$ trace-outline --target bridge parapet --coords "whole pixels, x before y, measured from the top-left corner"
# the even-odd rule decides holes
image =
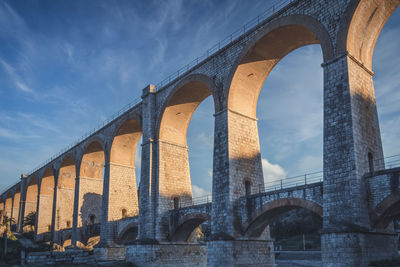
[[[388,169],[378,171],[373,173],[369,173],[365,175],[368,191],[368,197],[370,209],[373,209],[388,197],[393,194],[399,191],[400,188],[399,183],[400,167]]]
[[[322,207],[322,203],[323,191],[323,182],[316,182],[314,183],[306,184],[268,191],[247,196],[242,197],[239,199],[238,208],[241,215],[241,221],[243,226],[247,227],[249,223],[264,212],[268,212],[269,209],[278,209],[281,211],[286,211],[293,208],[308,208],[319,214],[319,207]],[[322,215],[322,208],[321,209],[321,217]]]

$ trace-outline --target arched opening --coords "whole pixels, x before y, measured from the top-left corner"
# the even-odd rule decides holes
[[[249,191],[253,194],[272,188],[270,183],[276,183],[280,187],[284,184],[291,184],[290,186],[305,182],[304,178],[293,183],[281,183],[278,181],[287,177],[322,169],[323,135],[323,72],[320,64],[333,57],[333,48],[329,35],[324,27],[318,21],[308,16],[294,15],[280,18],[271,22],[253,38],[243,50],[231,71],[231,80],[227,83],[228,111],[228,132],[229,144],[230,168],[235,172],[229,173],[230,179],[236,187],[232,190],[235,197],[246,195]],[[261,238],[269,235],[268,225],[274,221],[267,216],[260,216],[245,236]],[[285,207],[279,209],[277,218],[289,216],[291,208]],[[250,182],[250,188],[242,183],[246,180]],[[237,235],[243,234],[237,231]]]
[[[127,209],[123,208],[121,211],[122,215],[121,213],[122,217],[123,218],[129,217],[128,216]]]
[[[192,205],[192,201],[193,191],[199,192],[198,187],[192,188],[191,174],[188,149],[188,128],[193,115],[200,104],[210,95],[213,86],[211,80],[204,76],[190,76],[177,85],[168,100],[159,120],[159,130],[158,134],[159,140],[159,182],[158,187],[161,206],[163,210],[172,209],[176,207],[178,198],[180,206]],[[207,177],[206,172],[198,176]]]
[[[52,220],[53,204],[54,188],[55,183],[53,170],[51,168],[47,168],[42,177],[40,186],[39,197],[39,205],[37,219],[38,220],[37,225],[37,234],[41,234],[49,231],[48,227],[50,224],[50,231],[51,229]]]
[[[387,36],[386,40],[377,40],[383,31],[384,26],[399,5],[400,1],[371,1],[363,0],[350,5],[348,21],[343,21],[342,28],[348,29],[339,33],[338,46],[338,51],[343,52],[347,51],[349,55],[348,67],[350,91],[357,102],[361,103],[359,109],[360,119],[360,133],[366,145],[357,153],[362,154],[372,153],[374,172],[384,168],[383,154],[381,134],[384,136],[391,132],[392,139],[400,137],[400,132],[393,126],[400,121],[398,115],[400,111],[398,103],[394,103],[399,84],[393,84],[393,79],[398,73],[399,69],[398,64],[399,60],[396,56],[399,42],[393,37],[396,33]],[[400,149],[397,141],[385,146],[386,153],[400,154],[395,148]],[[367,172],[371,170],[369,158],[364,158],[362,162],[362,168]],[[375,55],[374,50],[380,50],[380,55]],[[374,84],[380,87],[375,92]],[[391,126],[383,127],[381,133],[380,128],[388,124]],[[379,113],[379,120],[378,122],[377,106]],[[386,57],[384,61],[381,55]],[[393,23],[397,24],[394,18]],[[385,154],[389,156],[394,154]]]
[[[96,220],[96,215],[92,214],[90,214],[89,217],[89,224],[94,224]]]
[[[175,242],[185,242],[196,243],[205,241],[204,235],[209,225],[206,223],[210,221],[210,217],[206,214],[198,213],[190,214],[181,219],[178,225],[169,236],[169,240]]]
[[[374,161],[373,156],[371,152],[369,152],[368,155],[369,171],[371,173],[375,172],[374,171]]]
[[[128,244],[136,240],[138,235],[138,226],[135,224],[131,224],[133,225],[128,225],[124,230],[123,229],[119,235],[118,242],[118,243],[124,245]]]
[[[33,230],[35,226],[37,216],[36,215],[37,210],[38,188],[38,182],[36,178],[37,177],[31,177],[29,181],[26,193],[25,205],[25,209],[23,217],[24,217],[24,231],[33,231]]]
[[[281,18],[271,23],[256,35],[243,50],[231,71],[231,81],[227,84],[229,139],[234,141],[230,142],[229,152],[233,169],[238,170],[230,174],[231,179],[239,182],[248,179],[251,183],[252,194],[264,190],[264,183],[275,182],[280,179],[284,179],[287,174],[296,175],[303,172],[314,171],[314,168],[322,168],[322,149],[323,107],[322,103],[323,87],[323,75],[319,64],[333,56],[333,50],[328,34],[322,25],[311,17],[298,15],[294,15]],[[237,187],[233,190],[238,197],[246,194],[246,186],[238,186],[243,183],[237,183]],[[305,151],[310,151],[309,146],[312,145],[312,155],[307,155]],[[271,163],[271,161],[277,162],[281,165]],[[273,71],[276,67],[280,72]],[[319,44],[316,50],[314,44]]]
[[[13,223],[16,224],[18,223],[20,210],[20,198],[21,196],[19,183],[16,189],[16,190],[16,191],[14,195],[13,206]]]
[[[245,224],[245,233],[246,237],[264,239],[269,238],[269,231],[268,226],[270,226],[273,237],[276,238],[278,246],[282,246],[287,249],[307,249],[311,248],[316,249],[320,249],[320,239],[319,232],[322,227],[322,207],[318,204],[304,199],[294,198],[285,198],[272,201],[266,204],[254,212],[250,215],[249,222]],[[292,247],[285,245],[288,241],[292,243]],[[307,245],[305,238],[306,234],[313,239],[307,237]]]
[[[59,172],[57,184],[57,194],[56,207],[55,230],[67,229],[72,227],[71,223],[73,219],[73,211],[75,192],[75,187],[76,169],[75,162],[71,155],[63,159]]]
[[[247,196],[251,195],[251,181],[247,179],[246,178],[244,182],[245,190],[245,195]]]
[[[111,147],[110,164],[110,177],[108,221],[114,221],[122,218],[138,216],[139,211],[138,198],[138,194],[135,170],[135,158],[139,142],[140,142],[142,134],[142,127],[138,120],[134,119],[129,119],[121,124],[115,136]],[[125,209],[125,213],[121,213],[121,209]]]
[[[81,163],[79,179],[79,205],[78,227],[95,223],[100,223],[99,218],[101,218],[101,214],[103,185],[103,169],[105,161],[105,155],[102,144],[98,141],[92,141],[86,148]],[[95,221],[91,223],[90,215],[94,215]]]

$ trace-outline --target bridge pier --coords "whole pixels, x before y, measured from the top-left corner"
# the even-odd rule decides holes
[[[348,53],[344,53],[328,63],[323,64],[324,70],[324,151],[323,212],[322,254],[323,266],[367,266],[372,260],[391,259],[395,251],[393,235],[387,234],[381,234],[371,226],[367,196],[367,185],[363,176],[368,172],[384,168],[383,162],[372,160],[383,158],[383,154],[376,107],[372,76],[374,74]]]

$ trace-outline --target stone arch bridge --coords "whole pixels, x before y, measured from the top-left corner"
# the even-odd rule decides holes
[[[265,230],[267,225],[279,214],[293,208],[307,208],[323,217],[322,254],[323,266],[367,266],[370,261],[393,257],[396,247],[392,221],[400,209],[399,168],[385,168],[374,92],[372,56],[375,43],[385,23],[400,3],[396,0],[296,0],[282,2],[281,8],[258,18],[239,35],[235,36],[175,77],[157,87],[150,85],[144,88],[140,101],[80,142],[28,175],[23,175],[18,183],[2,193],[3,213],[14,218],[17,229],[24,232],[23,219],[31,212],[36,212],[35,238],[63,245],[76,246],[97,235],[101,238],[94,251],[105,251],[109,248],[123,248],[123,257],[140,265],[188,265],[196,263],[210,266],[247,265],[274,266],[273,244]],[[291,51],[309,44],[319,44],[323,55],[324,127],[323,182],[310,182],[296,186],[270,190],[264,188],[256,113],[257,99],[263,83],[274,66]],[[196,205],[179,205],[192,202],[192,195],[186,134],[191,117],[200,103],[210,95],[214,103],[214,143],[212,201]],[[211,234],[205,245],[186,242],[194,228],[205,221],[210,224]],[[141,177],[135,177],[135,150],[141,149]],[[140,179],[140,191],[136,186],[136,179]],[[138,148],[140,137],[144,141]]]

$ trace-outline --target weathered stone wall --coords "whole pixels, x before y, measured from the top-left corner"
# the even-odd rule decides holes
[[[368,187],[368,195],[369,209],[372,210],[376,208],[378,204],[379,204],[384,200],[392,195],[396,194],[400,186],[400,168],[396,168],[392,169],[384,170],[374,173],[373,175],[369,174],[365,177]]]
[[[207,242],[207,266],[260,266],[275,267],[273,240],[244,240],[230,241],[224,240],[226,241],[213,241]]]
[[[59,230],[69,228],[73,227],[72,226],[73,214],[74,192],[74,188],[62,187],[61,186],[57,188],[57,199],[56,201],[57,205],[55,217],[55,230]]]
[[[126,260],[140,266],[189,266],[206,266],[207,262],[206,249],[206,245],[190,244],[153,244],[151,245],[127,245],[125,251]]]
[[[96,178],[83,177],[79,177],[79,183],[80,181],[79,190],[79,210],[78,223],[78,227],[85,225],[90,224],[90,215],[95,215],[95,223],[99,223],[101,219],[101,199],[103,188],[103,184],[102,179]]]

